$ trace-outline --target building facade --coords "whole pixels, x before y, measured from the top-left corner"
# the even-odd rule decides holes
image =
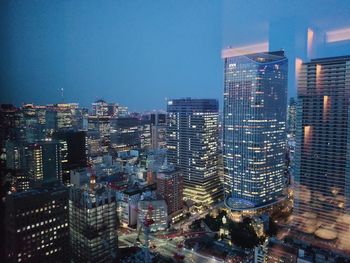
[[[281,197],[285,183],[284,175],[285,169],[286,137],[287,76],[288,72],[288,61],[283,51],[278,51],[243,55],[225,52],[224,59],[224,104],[223,137],[224,173],[224,188],[226,205],[233,210],[244,210],[261,208],[273,203]]]
[[[349,123],[350,75],[350,56],[342,57],[315,59],[303,64],[299,75],[298,92],[297,123],[296,145],[294,169],[294,174],[296,182],[295,207],[296,228],[315,237],[314,241],[323,239],[335,244],[338,249],[350,251],[350,172]]]
[[[157,200],[150,197],[146,197],[138,202],[138,217],[137,226],[138,228],[143,227],[143,223],[146,216],[147,215],[148,215],[152,218],[154,222],[150,225],[150,229],[148,229],[152,232],[163,231],[167,229],[168,223],[168,214],[167,205],[165,201],[166,200]]]
[[[49,183],[57,181],[62,180],[61,152],[60,145],[58,142],[52,141],[46,141],[42,142],[34,143],[24,145],[24,164],[23,164],[26,174],[29,179],[33,184],[33,186],[37,186],[43,183]]]
[[[183,209],[183,178],[180,170],[168,167],[160,170],[157,174],[157,196],[165,200],[167,204],[169,217],[176,219],[175,218],[180,215]]]
[[[68,208],[68,190],[62,186],[54,186],[29,190],[25,192],[12,194],[6,197],[5,208],[5,237],[2,242],[5,244],[6,262],[69,262],[69,231]]]
[[[116,209],[116,198],[114,192],[104,187],[96,188],[90,191],[79,188],[72,187],[70,191],[69,204],[70,239],[70,244],[72,251],[72,259],[76,262],[112,262],[116,259],[117,245],[117,237],[116,230],[117,226]]]
[[[86,133],[85,131],[75,131],[69,130],[71,131],[60,131],[53,134],[53,138],[59,142],[60,146],[62,169],[62,180],[64,184],[69,184],[70,178],[70,171],[76,169],[81,168],[87,166]]]
[[[193,99],[187,98],[185,99],[168,100],[167,105],[168,116],[167,133],[167,161],[181,170],[183,176],[184,194],[184,198],[192,200],[197,203],[210,204],[221,198],[222,192],[218,171],[218,101],[213,99]]]
[[[296,111],[297,103],[294,97],[293,97],[291,98],[290,98],[288,106],[287,119],[287,133],[289,136],[290,137],[294,139],[295,138],[296,130]]]

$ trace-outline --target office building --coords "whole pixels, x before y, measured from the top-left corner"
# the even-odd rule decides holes
[[[138,189],[128,189],[124,191],[119,191],[116,193],[117,199],[117,212],[119,220],[121,226],[126,227],[132,227],[137,225],[137,212],[138,202],[141,198],[142,190]]]
[[[46,110],[45,121],[45,125],[47,130],[50,131],[55,131],[69,129],[77,129],[78,125],[77,110],[78,112],[78,104],[74,103],[66,103],[62,104],[48,105]]]
[[[296,229],[308,234],[307,237],[314,237],[310,240],[313,245],[319,244],[321,240],[326,241],[333,251],[344,250],[350,253],[350,149],[349,130],[350,68],[350,56],[314,59],[309,62],[303,63],[300,71],[298,88],[297,125],[294,173],[296,183],[295,200],[295,217]]]
[[[90,190],[86,189],[73,187],[70,189],[69,206],[70,240],[70,244],[72,252],[72,259],[76,262],[113,262],[116,260],[117,252],[117,235],[116,230],[117,226],[116,209],[116,200],[115,193],[107,188],[102,186],[90,186]]]
[[[62,186],[51,186],[53,187],[37,188],[24,192],[11,194],[6,197],[5,206],[5,236],[2,241],[5,246],[6,257],[5,262],[69,262],[69,231],[68,208],[68,190]]]
[[[169,166],[167,167],[163,167],[157,174],[157,196],[160,198],[165,200],[167,204],[169,217],[174,221],[182,214],[183,206],[183,180],[182,175],[179,169],[175,169],[174,167]]]
[[[139,119],[131,117],[120,117],[112,120],[111,126],[112,126],[111,130],[110,139],[111,147],[116,151],[126,151],[137,148],[141,148],[141,124]]]
[[[16,139],[15,138],[15,134],[14,129],[19,126],[20,122],[19,109],[14,106],[15,105],[9,104],[1,104],[0,107],[0,145],[2,148],[5,144],[6,140]]]
[[[293,139],[295,138],[296,130],[296,110],[297,104],[295,98],[290,98],[288,106],[287,117],[287,133],[289,137],[289,138]]]
[[[150,116],[150,120],[152,125],[155,125],[166,124],[166,117],[167,119],[166,113],[152,113]]]
[[[167,160],[181,170],[183,176],[184,194],[184,199],[190,199],[197,203],[210,204],[216,201],[220,198],[222,193],[218,170],[218,101],[213,99],[193,99],[188,98],[184,99],[169,100],[167,103],[168,118],[167,131]]]
[[[54,139],[59,142],[60,146],[62,173],[62,181],[65,185],[69,183],[70,175],[70,171],[76,169],[88,166],[87,165],[86,142],[86,132],[82,131],[75,131],[69,130],[71,131],[60,131],[53,134]]]
[[[38,186],[44,183],[50,183],[62,180],[61,156],[60,143],[53,141],[46,141],[42,142],[27,144],[23,146],[24,158],[24,162],[23,166],[29,179],[30,179],[34,186]]]
[[[122,106],[116,103],[108,103],[105,101],[100,99],[93,103],[92,104],[92,115],[102,117],[100,116],[119,117],[125,117],[127,114],[127,107]]]
[[[166,146],[166,114],[160,113],[154,113],[156,114],[151,114],[151,148],[154,149],[158,149],[165,148]]]
[[[287,80],[288,68],[288,61],[283,51],[248,54],[242,55],[230,49],[223,52],[224,64],[224,99],[223,140],[225,205],[231,209],[240,211],[251,209],[253,210],[267,206],[279,200],[284,189],[285,181],[284,177],[285,167],[286,139]]]
[[[167,229],[168,223],[168,214],[167,205],[165,201],[166,200],[160,200],[154,199],[151,197],[147,197],[138,202],[138,217],[137,226],[138,228],[143,227],[143,223],[146,215],[148,215],[153,219],[154,223],[150,225],[150,231],[152,232],[163,231]]]

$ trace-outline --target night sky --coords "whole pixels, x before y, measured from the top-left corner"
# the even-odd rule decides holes
[[[140,111],[165,108],[165,98],[191,97],[200,98],[218,98],[222,103],[223,83],[223,63],[220,56],[222,48],[229,46],[241,46],[269,41],[270,51],[283,48],[292,63],[296,56],[306,59],[314,57],[344,55],[350,54],[350,41],[342,41],[335,43],[324,43],[324,37],[319,37],[316,42],[320,42],[312,53],[311,57],[306,54],[306,33],[308,28],[312,28],[318,36],[324,36],[327,31],[350,28],[350,1],[335,0],[275,1],[254,1],[242,0],[224,1],[214,0],[182,1],[178,0],[168,1],[164,0],[140,1],[127,0],[101,1],[67,1],[1,0],[0,5],[0,82],[1,88],[0,103],[14,103],[18,105],[24,102],[39,104],[56,103],[62,101],[59,89],[64,88],[65,102],[78,102],[82,106],[89,106],[94,101],[101,98],[111,102],[118,102],[134,110]],[[293,75],[289,82],[289,96],[295,96],[295,83]]]

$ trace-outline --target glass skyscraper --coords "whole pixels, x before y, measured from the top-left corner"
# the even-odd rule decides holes
[[[227,49],[223,54],[224,62],[224,126],[223,130],[224,170],[224,181],[225,203],[230,209],[239,211],[262,208],[278,201],[282,195],[285,183],[284,173],[285,169],[286,134],[287,85],[288,61],[283,51],[269,52],[241,55]]]
[[[350,134],[349,123],[350,75],[350,56],[329,58],[314,59],[307,63],[303,63],[299,74],[296,134],[296,144],[294,174],[296,183],[295,204],[295,215],[296,229],[308,234],[307,236],[313,242],[325,240],[331,245],[332,250],[340,249],[350,251],[350,198],[349,194],[350,188]],[[327,242],[322,242],[323,247]]]
[[[167,133],[167,160],[181,170],[183,177],[183,184],[184,188],[183,193],[185,199],[189,199],[197,203],[206,204],[210,204],[219,199],[222,194],[222,189],[218,172],[218,101],[213,99],[193,99],[187,98],[185,99],[168,100],[167,105],[168,116]]]

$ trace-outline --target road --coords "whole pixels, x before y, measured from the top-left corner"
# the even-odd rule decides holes
[[[179,251],[176,245],[184,241],[184,237],[178,237],[171,239],[161,239],[156,237],[150,236],[150,244],[154,244],[156,247],[154,251],[159,253],[164,256],[171,258],[173,258],[174,254]],[[222,260],[202,255],[193,250],[184,248],[180,251],[185,257],[184,262],[189,263],[199,262],[210,263],[216,263],[223,262]],[[131,246],[135,245],[137,234],[132,232],[131,234],[123,235],[118,237],[120,247]],[[143,236],[141,233],[140,239],[143,244]]]
[[[224,205],[223,201],[212,206],[204,212],[193,215],[189,218],[174,224],[172,224],[172,227],[175,229],[183,229],[184,231],[189,229],[189,227],[192,223],[193,222],[198,219],[203,218],[212,210],[218,208],[223,207]],[[185,221],[187,222],[184,222]]]

